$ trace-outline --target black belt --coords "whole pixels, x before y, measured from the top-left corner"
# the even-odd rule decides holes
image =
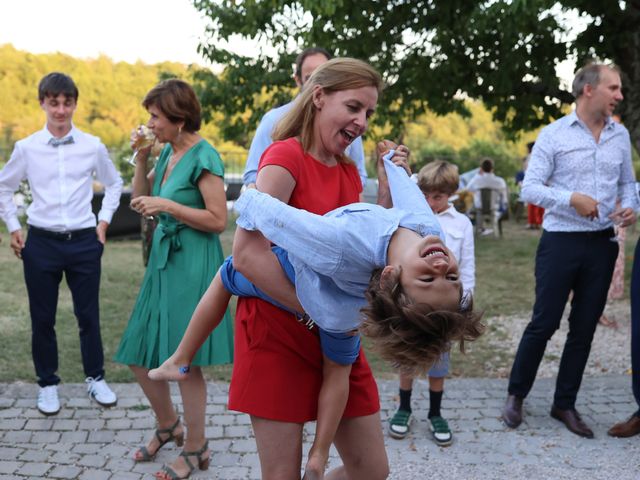
[[[558,234],[577,237],[581,236],[589,238],[599,238],[603,237],[610,238],[615,237],[615,230],[611,227],[606,229],[597,231],[584,231],[566,232],[544,231],[552,234]]]
[[[29,228],[29,233],[38,236],[64,241],[69,241],[80,237],[86,235],[91,232],[96,233],[96,227],[90,227],[82,229],[69,231],[64,231],[60,232],[43,229],[30,225]]]

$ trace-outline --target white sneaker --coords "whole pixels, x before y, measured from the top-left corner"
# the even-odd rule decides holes
[[[39,411],[43,414],[48,416],[57,414],[60,410],[60,404],[58,396],[57,385],[49,385],[51,386],[41,387],[39,391],[37,402],[37,407]]]
[[[87,377],[85,381],[87,385],[87,389],[90,397],[94,399],[99,404],[106,407],[114,406],[117,402],[117,395],[110,389],[105,380],[101,379],[97,380],[91,377]]]

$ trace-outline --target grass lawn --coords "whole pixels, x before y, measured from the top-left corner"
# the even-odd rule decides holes
[[[475,306],[489,317],[504,316],[507,322],[510,315],[529,315],[534,297],[533,263],[540,232],[524,230],[524,223],[504,222],[504,238],[483,237],[476,239],[476,285]],[[101,313],[102,331],[108,379],[113,382],[127,382],[134,380],[127,367],[112,362],[112,358],[131,311],[144,272],[139,241],[129,240],[108,242],[104,253],[101,292]],[[22,381],[33,382],[35,377],[31,357],[29,312],[21,262],[14,257],[8,246],[8,234],[2,232],[3,242],[0,246],[0,304],[3,308],[0,312],[0,382]],[[77,328],[68,287],[63,282],[58,306],[57,331],[59,354],[59,376],[67,383],[83,381]],[[487,359],[510,364],[513,352],[496,350],[488,345],[487,339],[501,333],[490,330],[469,349],[469,355],[453,354],[451,375],[470,377],[484,376],[483,366]],[[638,236],[637,232],[628,232],[626,251],[626,285],[628,289],[633,250]],[[393,369],[368,352],[368,356],[377,377],[389,377],[394,375]],[[231,372],[230,365],[204,369],[209,379],[229,381]],[[221,237],[225,253],[230,252],[233,229],[232,225]]]

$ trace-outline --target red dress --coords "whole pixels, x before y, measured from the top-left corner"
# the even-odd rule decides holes
[[[229,408],[256,416],[278,421],[300,423],[315,420],[317,416],[318,396],[322,381],[323,358],[317,333],[298,322],[294,316],[264,301],[253,298],[239,298],[236,312],[234,364],[229,394]],[[297,182],[289,202],[293,206],[321,215],[340,206],[358,201],[363,186],[355,166],[340,164],[334,167],[328,167],[305,154],[297,140],[289,139],[271,145],[262,156],[260,167],[276,164],[287,169]],[[369,415],[379,411],[379,398],[376,384],[362,348],[359,357],[352,367],[350,379],[350,392],[344,417],[356,417]]]

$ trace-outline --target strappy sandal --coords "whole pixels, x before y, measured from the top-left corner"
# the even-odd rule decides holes
[[[154,453],[150,453],[146,446],[140,447],[134,456],[134,462],[149,462],[154,459],[161,447],[173,440],[177,446],[180,447],[184,444],[184,432],[174,435],[174,432],[180,422],[180,418],[178,417],[175,423],[170,428],[156,429],[155,432],[155,438],[158,440],[159,444]],[[162,437],[168,435],[165,439]],[[138,453],[142,455],[138,457]]]
[[[183,457],[185,463],[189,470],[186,476],[180,476],[170,467],[166,465],[162,467],[162,470],[156,473],[155,477],[159,479],[181,480],[189,478],[190,476],[197,467],[190,461],[189,457],[197,457],[197,465],[200,470],[208,470],[210,463],[210,455],[203,459],[203,455],[208,449],[208,439],[199,451],[182,451],[179,456]]]

